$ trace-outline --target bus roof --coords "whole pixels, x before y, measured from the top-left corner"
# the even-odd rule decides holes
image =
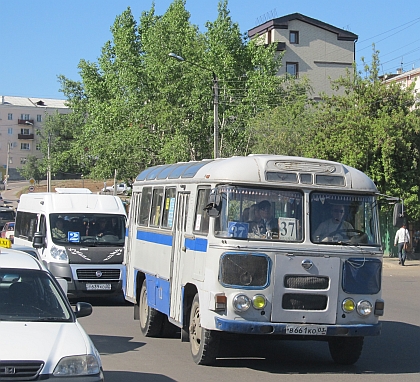
[[[244,157],[239,156],[228,158],[220,158],[213,160],[194,161],[155,166],[146,169],[137,176],[134,186],[146,183],[191,182],[211,183],[260,184],[279,186],[295,186],[319,188],[324,189],[330,187],[337,189],[379,193],[373,181],[364,173],[352,167],[336,162],[311,158],[275,155],[254,154]]]

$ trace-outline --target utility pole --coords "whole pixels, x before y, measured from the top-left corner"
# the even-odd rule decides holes
[[[9,175],[9,171],[10,153],[10,142],[8,142],[7,145],[7,157],[6,170],[4,182],[5,188],[6,191],[7,189]]]

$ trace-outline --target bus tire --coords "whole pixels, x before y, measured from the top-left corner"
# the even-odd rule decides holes
[[[363,346],[364,337],[337,337],[329,340],[328,343],[331,356],[335,363],[343,365],[351,365],[357,362],[361,354]]]
[[[199,365],[210,365],[214,364],[218,353],[220,341],[220,336],[218,332],[206,329],[201,327],[199,298],[198,293],[195,296],[191,307],[189,325],[189,334],[190,346],[192,357],[195,363]]]
[[[156,337],[160,336],[163,328],[164,317],[165,317],[162,313],[153,308],[149,307],[147,303],[147,293],[146,280],[144,280],[141,289],[139,299],[139,313],[140,329],[142,333],[145,337]]]

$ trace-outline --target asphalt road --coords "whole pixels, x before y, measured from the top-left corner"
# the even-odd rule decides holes
[[[420,261],[408,261],[406,267],[398,266],[398,259],[386,259],[383,271],[383,296],[385,300],[385,314],[382,319],[383,327],[382,334],[377,337],[367,337],[361,357],[355,365],[346,367],[334,364],[330,357],[327,344],[322,342],[276,341],[267,341],[256,339],[234,342],[224,341],[221,356],[214,367],[196,366],[191,357],[188,343],[182,343],[179,338],[146,338],[141,335],[137,321],[133,320],[132,306],[120,299],[110,301],[92,300],[94,311],[91,316],[79,319],[101,353],[107,382],[168,381],[192,382],[229,381],[253,382],[258,381],[298,381],[309,380],[313,382],[338,381],[418,381],[420,377],[420,364],[418,360],[420,352],[420,300],[418,296],[420,288]]]

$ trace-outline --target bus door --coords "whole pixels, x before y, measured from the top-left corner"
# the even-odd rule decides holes
[[[185,242],[185,236],[188,211],[189,193],[179,192],[177,200],[176,218],[174,234],[174,244],[172,248],[171,268],[170,283],[171,287],[170,306],[170,317],[176,321],[181,322],[181,316],[182,312],[181,305],[181,288],[182,264],[181,260],[183,255],[186,251]]]
[[[129,218],[126,221],[131,223],[128,226],[128,236],[126,239],[125,257],[126,273],[126,287],[124,293],[126,297],[128,296],[131,301],[135,303],[136,295],[136,289],[134,276],[134,267],[132,261],[132,252],[135,248],[137,244],[137,215],[139,201],[141,197],[141,193],[137,194],[133,194],[132,199],[131,197]]]

